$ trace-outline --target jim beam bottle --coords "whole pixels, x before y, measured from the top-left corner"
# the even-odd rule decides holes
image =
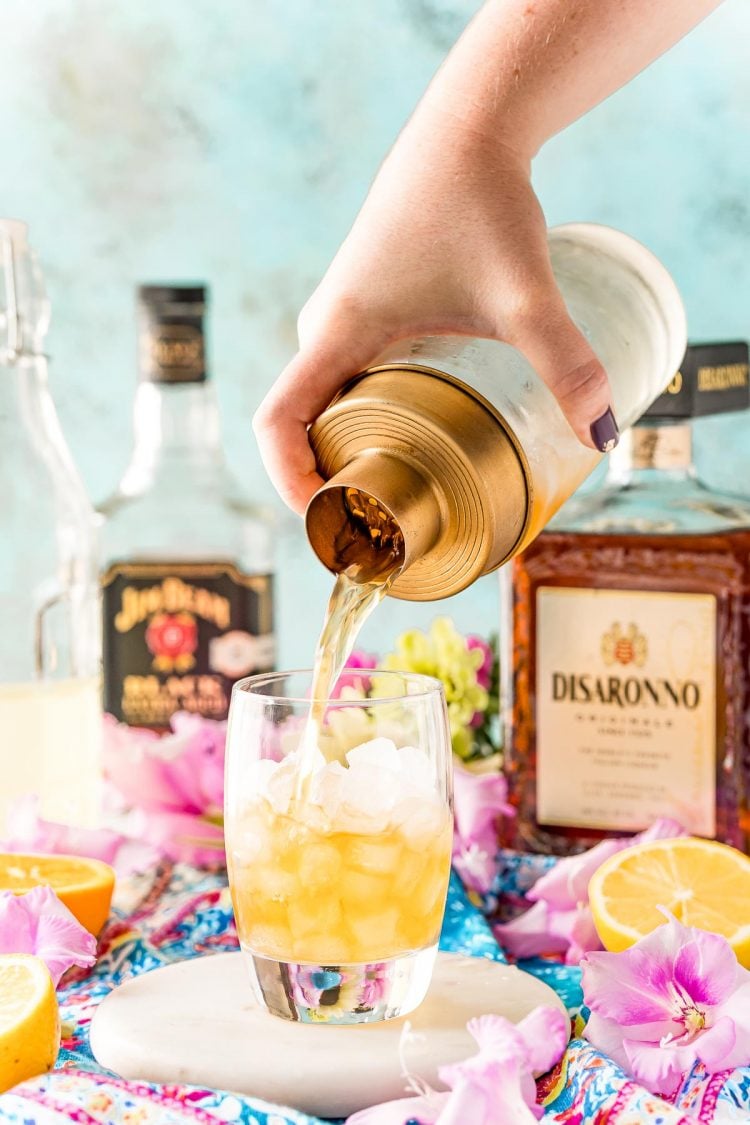
[[[114,496],[103,506],[106,564],[102,577],[103,599],[104,709],[129,725],[165,731],[174,712],[185,709],[218,720],[226,718],[232,684],[240,677],[274,668],[272,561],[273,529],[270,519],[241,494],[225,467],[217,405],[207,369],[204,328],[205,286],[141,286],[138,295],[140,374],[134,413],[134,446],[131,461]]]
[[[513,724],[506,765],[517,813],[515,843],[522,847],[561,853],[587,847],[603,836],[645,829],[656,817],[672,816],[693,833],[746,847],[750,830],[747,807],[750,698],[750,503],[707,489],[696,476],[691,453],[691,419],[748,407],[748,348],[744,342],[690,346],[673,382],[610,456],[608,476],[599,490],[569,502],[536,541],[514,561],[512,618]]]

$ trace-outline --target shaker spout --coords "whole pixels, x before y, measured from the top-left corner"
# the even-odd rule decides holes
[[[442,516],[430,477],[413,462],[405,451],[392,450],[387,453],[366,452],[356,457],[329,480],[311,499],[306,514],[306,526],[309,542],[324,565],[336,575],[344,570],[359,582],[375,582],[396,570],[405,570],[433,547],[440,533]]]

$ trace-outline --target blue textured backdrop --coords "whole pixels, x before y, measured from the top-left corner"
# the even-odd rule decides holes
[[[249,426],[253,410],[294,346],[296,313],[346,231],[384,152],[442,57],[478,5],[467,0],[283,0],[130,0],[3,0],[0,42],[0,214],[26,218],[44,265],[53,302],[53,387],[68,439],[94,499],[101,499],[113,486],[128,456],[135,359],[132,290],[139,280],[206,277],[213,289],[212,352],[231,463],[259,499],[269,497]],[[693,338],[749,335],[750,163],[750,69],[747,62],[750,10],[745,0],[728,0],[718,13],[640,78],[549,145],[535,167],[536,184],[550,223],[583,218],[618,225],[649,244],[670,268],[684,293]],[[298,525],[283,519],[280,596],[283,661],[291,664],[308,660],[330,581],[311,558]],[[713,480],[748,487],[750,422],[745,416],[700,424],[700,466]],[[463,627],[486,631],[497,622],[496,583],[492,577],[445,606]],[[437,608],[391,602],[367,629],[365,641],[381,649],[406,625],[430,620]]]

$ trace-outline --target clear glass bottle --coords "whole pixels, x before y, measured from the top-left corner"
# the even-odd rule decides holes
[[[174,711],[187,709],[213,719],[226,719],[232,683],[241,676],[274,668],[272,571],[274,531],[271,517],[245,497],[226,469],[216,397],[206,370],[203,323],[206,294],[204,286],[144,286],[138,291],[140,380],[134,407],[134,447],[131,461],[115,494],[102,506],[105,559],[103,578],[104,709],[129,725],[165,730]]]
[[[641,830],[660,816],[672,816],[692,832],[746,848],[750,831],[747,794],[750,737],[750,503],[709,490],[697,478],[692,460],[690,418],[747,407],[749,400],[746,344],[692,346],[670,388],[611,453],[607,479],[598,490],[570,501],[533,544],[513,564],[513,620],[507,664],[513,670],[512,731],[505,764],[516,809],[515,843],[524,848],[565,853],[589,846],[603,836]]]
[[[30,793],[38,798],[40,813],[47,818],[81,826],[95,825],[99,818],[100,745],[101,741],[99,618],[95,517],[65,442],[49,390],[44,342],[49,324],[49,310],[42,275],[28,243],[25,223],[0,219],[0,468],[2,500],[0,507],[0,783],[0,827],[14,802]]]
[[[603,456],[579,442],[550,391],[517,349],[495,340],[449,336],[397,341],[365,372],[346,387],[310,428],[310,438],[325,484],[312,499],[306,517],[308,537],[315,552],[334,574],[340,567],[337,545],[354,520],[347,499],[352,490],[377,500],[380,510],[388,513],[404,537],[404,565],[390,593],[409,600],[433,600],[457,593],[525,548]],[[608,371],[617,421],[624,431],[665,388],[682,358],[686,343],[685,313],[675,284],[663,266],[647,249],[622,232],[593,224],[571,224],[548,231],[552,268],[571,315]]]

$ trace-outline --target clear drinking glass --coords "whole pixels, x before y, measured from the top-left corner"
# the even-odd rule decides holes
[[[240,680],[233,689],[227,744],[225,827],[229,879],[239,936],[259,1003],[279,1017],[311,1023],[344,1024],[374,1022],[405,1014],[420,1004],[429,986],[443,916],[450,869],[452,833],[452,759],[444,691],[440,681],[421,675],[357,670],[343,675],[316,728],[310,726],[310,672],[277,673]]]

